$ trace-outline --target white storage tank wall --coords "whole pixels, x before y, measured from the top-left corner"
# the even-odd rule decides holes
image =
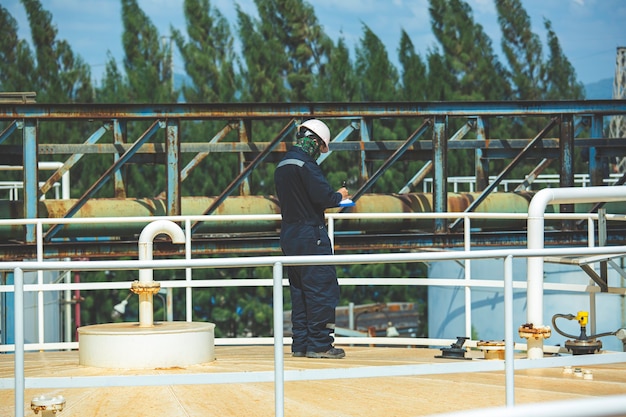
[[[465,336],[465,287],[428,286],[428,326],[430,338],[455,339],[459,336]],[[472,317],[472,331],[479,340],[504,340],[504,321],[503,288],[471,287]],[[556,314],[571,314],[576,315],[578,311],[588,311],[590,322],[586,329],[587,335],[591,335],[591,320],[593,320],[589,294],[544,290],[544,325],[548,325],[552,328],[552,317]],[[625,326],[624,314],[626,302],[624,296],[605,293],[596,293],[596,334],[618,330]],[[578,266],[544,262],[544,283],[556,283],[590,285],[590,277]],[[503,260],[471,260],[471,276],[473,280],[493,280],[503,282],[504,275]],[[428,278],[464,279],[465,275],[463,267],[459,263],[450,261],[429,262]],[[514,289],[514,304],[513,309],[515,329],[527,322],[526,289]],[[513,259],[513,280],[525,282],[527,278],[527,259]],[[571,335],[580,335],[580,327],[577,321],[557,318],[556,323],[560,330]],[[623,351],[622,343],[614,336],[600,337],[604,350]],[[568,338],[562,336],[552,329],[552,335],[545,341],[545,345],[563,345]],[[610,286],[619,287],[623,286],[622,277],[609,266],[608,273]],[[521,343],[527,343],[514,331],[515,341]],[[599,275],[598,265],[594,266]]]

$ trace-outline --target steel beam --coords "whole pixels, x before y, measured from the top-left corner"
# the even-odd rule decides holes
[[[111,177],[123,164],[127,162],[140,146],[154,135],[162,126],[162,121],[156,120],[133,145],[130,149],[125,152],[112,166],[108,168],[96,182],[82,195],[63,217],[68,218],[72,217],[103,185],[106,184]],[[49,241],[57,233],[60,226],[58,224],[51,226],[46,235],[44,240]]]
[[[449,102],[392,102],[326,103],[297,102],[283,103],[186,103],[140,104],[125,103],[103,104],[68,103],[54,104],[12,104],[0,103],[0,120],[30,119],[49,120],[88,120],[105,119],[110,120],[119,118],[152,120],[170,118],[197,120],[216,119],[220,120],[245,119],[282,119],[310,117],[323,118],[385,117],[390,118],[425,117],[442,116],[463,118],[481,116],[497,117],[502,116],[528,116],[562,114],[584,115],[593,114],[620,115],[626,114],[626,100],[622,100],[536,101],[503,101],[499,102],[475,101]]]

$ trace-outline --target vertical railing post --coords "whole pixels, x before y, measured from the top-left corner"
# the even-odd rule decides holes
[[[15,417],[24,417],[25,376],[24,375],[24,296],[23,292],[24,288],[24,282],[23,271],[19,268],[14,268],[14,326],[15,348],[15,361],[14,368],[15,380]]]
[[[192,268],[185,268],[185,279],[188,284],[185,288],[186,298],[186,321],[191,322],[193,318],[192,307],[192,287],[190,286],[192,279]],[[190,219],[185,219],[185,232],[186,236],[185,249],[185,259],[190,260],[192,253],[191,239],[192,235],[192,225]]]
[[[510,255],[504,259],[504,281],[505,337],[505,377],[506,407],[513,407],[515,402],[514,387],[514,337],[513,314],[513,272],[512,263],[513,257]]]
[[[283,264],[280,262],[275,262],[273,268],[273,284],[274,326],[274,345],[275,367],[275,417],[284,417],[284,381],[283,324]]]
[[[465,290],[465,336],[471,338],[472,319],[471,288],[471,259],[464,259],[464,273],[466,285]],[[471,238],[470,231],[471,233],[470,217],[466,215],[464,217],[464,251],[471,251]]]

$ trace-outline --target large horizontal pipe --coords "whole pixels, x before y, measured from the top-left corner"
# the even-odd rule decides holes
[[[166,216],[166,200],[154,198],[128,199],[91,199],[76,213],[75,218],[114,217]],[[351,211],[357,213],[433,213],[432,193],[412,193],[408,194],[366,194],[359,198]],[[359,231],[372,233],[429,230],[433,227],[433,219],[389,219],[340,220],[335,223],[336,231]],[[55,237],[82,237],[131,236],[138,235],[145,226],[145,222],[131,223],[99,223],[66,225]],[[280,208],[274,196],[239,196],[226,198],[213,214],[222,215],[279,214]],[[513,193],[497,192],[490,195],[474,210],[479,213],[527,213],[530,201],[534,193]],[[197,233],[232,233],[275,232],[280,228],[280,221],[259,220],[247,221],[203,222]],[[526,226],[526,219],[472,219],[472,228],[487,230],[523,230]],[[62,218],[77,200],[48,200],[39,201],[39,218]],[[181,202],[183,215],[201,215],[214,201],[215,197],[184,197]],[[448,193],[448,212],[464,212],[479,194],[475,193]],[[0,201],[0,219],[23,219],[23,201]],[[0,239],[22,239],[24,235],[23,225],[0,225]],[[605,205],[609,213],[626,213],[626,203],[615,202]],[[575,212],[584,213],[589,211],[593,204],[575,204]],[[558,204],[546,207],[546,213],[558,212]],[[330,209],[329,212],[335,212],[339,209]],[[44,232],[49,227],[45,225]]]

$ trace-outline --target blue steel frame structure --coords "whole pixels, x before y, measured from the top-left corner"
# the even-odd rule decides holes
[[[181,184],[210,152],[237,152],[240,156],[239,173],[202,214],[212,214],[229,196],[246,194],[248,176],[260,164],[275,161],[278,153],[284,152],[298,121],[312,117],[336,121],[343,126],[330,144],[330,152],[321,158],[320,163],[334,151],[360,152],[361,187],[352,194],[355,201],[364,195],[388,168],[403,158],[423,159],[426,163],[424,168],[413,176],[400,193],[409,193],[431,170],[433,178],[432,207],[434,212],[448,212],[447,153],[455,149],[469,149],[475,152],[475,171],[479,194],[465,211],[473,211],[520,162],[538,158],[540,162],[529,176],[539,174],[549,160],[559,160],[560,187],[574,186],[574,150],[579,147],[588,149],[590,178],[593,185],[601,185],[609,159],[626,156],[626,138],[605,138],[603,131],[609,117],[626,115],[626,100],[592,100],[588,101],[419,102],[317,103],[76,104],[0,103],[0,163],[22,162],[24,187],[23,218],[40,218],[38,198],[85,156],[91,153],[111,153],[113,163],[65,213],[64,217],[73,217],[108,181],[114,181],[115,199],[126,198],[122,172],[125,165],[149,153],[166,165],[165,215],[181,215]],[[52,143],[41,144],[37,128],[41,123],[88,121],[99,124],[82,144]],[[528,117],[545,119],[545,127],[532,138],[490,138],[487,133],[490,120],[497,118],[514,118],[521,121]],[[405,141],[391,141],[377,136],[373,129],[374,121],[390,118],[414,119],[418,127]],[[211,120],[224,122],[224,127],[207,142],[186,143],[181,134],[181,121]],[[270,142],[255,142],[251,136],[252,123],[269,120],[282,121],[283,127]],[[71,155],[40,187],[38,165],[41,155]],[[459,221],[450,223],[444,219],[436,219],[433,226],[433,235],[449,235],[458,231]],[[128,141],[127,126],[136,121],[150,121],[150,125],[135,141]],[[489,159],[506,159],[510,161],[504,170],[489,184]],[[25,226],[22,243],[35,243],[34,227]],[[450,135],[449,123],[452,118],[466,121],[459,130]],[[46,232],[46,241],[52,241],[62,227],[52,225]],[[6,140],[21,132],[21,146],[5,145]],[[368,172],[367,160],[383,160],[376,172]],[[185,167],[180,164],[183,152],[195,155]],[[221,141],[235,131],[239,140],[227,143]],[[561,212],[573,212],[573,205],[561,205]],[[475,132],[475,139],[462,139],[470,131]],[[112,132],[111,143],[105,143],[108,132]],[[157,133],[163,130],[164,138],[160,140]],[[585,131],[587,138],[577,137]],[[548,137],[555,130],[556,137]],[[200,225],[194,224],[194,233]]]

